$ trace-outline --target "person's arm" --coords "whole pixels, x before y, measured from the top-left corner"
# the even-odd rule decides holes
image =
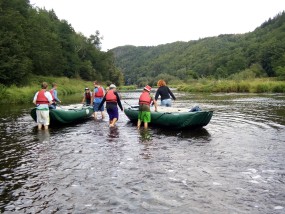
[[[158,88],[155,95],[155,101],[157,101],[159,96],[159,88]]]
[[[91,95],[90,100],[90,104],[93,105],[94,99],[95,99],[92,92],[90,90],[90,97]]]
[[[158,111],[157,108],[157,101],[156,100],[152,98],[153,103],[155,107],[155,111],[157,112]]]
[[[85,101],[85,94],[84,92],[82,102],[80,103],[84,103]]]
[[[101,109],[103,105],[106,100],[106,96],[104,96],[104,97],[100,104],[99,105],[98,109]]]
[[[114,92],[114,94],[115,94],[117,98],[117,102],[121,110],[122,112],[123,110],[123,108],[121,102],[120,97],[117,92]]]
[[[175,101],[176,99],[176,98],[172,92],[169,88],[170,87],[167,87],[168,91],[168,92]]]
[[[61,102],[57,96],[57,90],[54,90],[54,98],[57,102]]]
[[[37,95],[38,97],[38,92],[37,92],[34,97],[33,102],[36,106]]]

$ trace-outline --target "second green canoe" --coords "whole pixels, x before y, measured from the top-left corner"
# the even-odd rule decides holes
[[[169,108],[169,111],[167,111],[167,108],[163,108],[163,112],[158,109],[158,112],[151,111],[151,124],[156,125],[167,127],[175,129],[199,128],[200,128],[207,125],[210,121],[212,117],[213,113],[213,111],[199,111],[193,112],[185,111],[185,109],[181,110],[173,108]],[[138,119],[138,108],[129,108],[124,110],[124,111],[127,116],[132,122],[136,122]]]

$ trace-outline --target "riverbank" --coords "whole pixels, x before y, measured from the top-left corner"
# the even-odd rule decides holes
[[[13,85],[9,87],[5,87],[4,85],[0,85],[0,103],[27,103],[32,102],[34,94],[40,89],[40,86],[42,82],[47,82],[49,86],[48,89],[51,89],[51,86],[53,82],[57,83],[58,85],[58,95],[59,97],[65,95],[73,94],[82,92],[83,94],[85,86],[86,87],[93,87],[93,84],[90,80],[90,82],[79,79],[70,79],[66,77],[53,77],[35,76],[37,77],[31,77],[29,86],[18,87],[14,85]]]
[[[176,87],[178,91],[191,92],[223,92],[227,93],[231,92],[244,93],[285,93],[285,81],[278,81],[273,78],[259,78],[261,79],[245,80],[240,81],[228,80],[210,80],[206,79],[194,80],[187,84],[183,84]]]
[[[94,86],[93,85],[93,81],[85,81],[81,79],[72,79],[65,77],[52,77],[38,76],[34,76],[28,81],[30,82],[29,86],[18,87],[14,85],[7,87],[1,84],[0,85],[0,103],[4,104],[5,103],[31,103],[33,99],[34,94],[39,90],[42,82],[47,82],[49,86],[48,89],[51,89],[52,83],[58,83],[58,94],[59,98],[62,96],[74,94],[79,93],[84,93],[84,89],[87,87],[92,90]],[[136,86],[133,85],[129,86],[121,86],[117,88],[122,91],[132,90],[136,89]],[[108,84],[104,83],[103,85],[105,89]]]

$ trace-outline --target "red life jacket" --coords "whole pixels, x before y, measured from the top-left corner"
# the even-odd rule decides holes
[[[115,95],[113,90],[109,90],[106,95],[106,102],[117,102],[117,99],[116,95]]]
[[[98,87],[98,89],[96,93],[94,93],[94,97],[97,98],[103,98],[104,96],[104,92],[102,87]]]
[[[86,100],[90,100],[91,98],[91,93],[89,92],[90,93],[85,93],[85,96]]]
[[[49,102],[46,96],[45,95],[46,90],[43,89],[39,91],[37,96],[36,103],[37,104],[49,104]]]
[[[55,101],[54,93],[54,89],[52,89],[48,92],[50,92],[52,96],[52,101]]]
[[[143,104],[148,105],[150,106],[152,99],[150,96],[149,92],[143,92],[140,96],[139,100],[139,104]]]

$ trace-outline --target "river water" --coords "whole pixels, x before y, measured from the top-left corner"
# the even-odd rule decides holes
[[[0,212],[5,213],[285,213],[285,94],[189,94],[176,92],[178,99],[173,105],[179,107],[191,107],[197,104],[204,110],[213,110],[214,114],[210,124],[201,130],[175,131],[152,127],[147,130],[138,131],[135,125],[129,123],[126,116],[120,111],[120,119],[115,128],[109,128],[107,120],[101,121],[88,120],[83,123],[48,129],[50,131],[37,131],[36,126],[29,114],[32,105],[16,106],[1,106],[0,115],[0,162]],[[130,104],[136,104],[139,92],[122,93],[122,98]],[[67,102],[75,102],[72,97],[63,98]]]

